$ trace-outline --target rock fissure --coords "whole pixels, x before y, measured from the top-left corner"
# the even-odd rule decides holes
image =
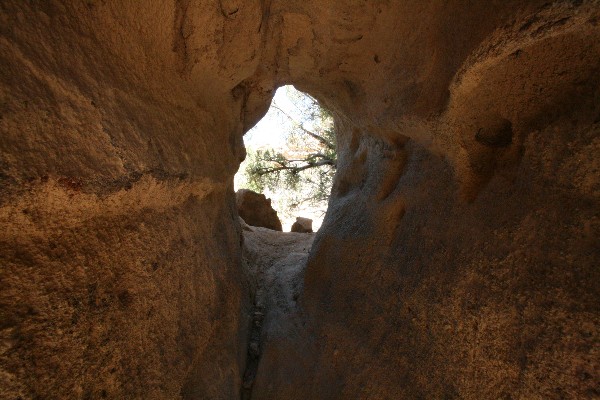
[[[265,379],[261,374],[261,357],[268,351],[269,343],[286,334],[286,328],[297,318],[300,311],[298,303],[303,289],[302,281],[307,259],[314,237],[314,233],[285,233],[259,227],[250,226],[241,221],[243,229],[244,264],[249,278],[251,291],[253,295],[253,306],[250,311],[250,321],[247,358],[241,393],[242,400],[254,398],[253,389],[257,379]]]
[[[255,303],[251,310],[251,318],[249,330],[248,349],[246,357],[246,366],[243,376],[241,392],[241,400],[251,400],[251,395],[259,364],[261,352],[261,336],[264,317],[264,308],[261,306],[256,304],[256,298]]]

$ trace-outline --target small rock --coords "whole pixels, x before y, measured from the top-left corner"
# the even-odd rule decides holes
[[[296,221],[292,226],[291,228],[291,232],[304,233],[311,233],[313,232],[312,225],[313,220],[308,218],[298,217],[297,216]]]

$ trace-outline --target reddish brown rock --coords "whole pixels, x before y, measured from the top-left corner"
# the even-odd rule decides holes
[[[236,192],[236,201],[238,212],[241,218],[249,225],[258,227],[262,227],[278,231],[282,231],[282,226],[276,212],[271,205],[271,199],[266,198],[266,196],[247,189],[241,189]]]

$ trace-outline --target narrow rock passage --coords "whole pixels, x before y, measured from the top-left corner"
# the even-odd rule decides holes
[[[283,333],[287,325],[297,312],[297,301],[303,289],[303,277],[307,259],[315,234],[311,233],[283,233],[264,228],[250,226],[241,221],[243,229],[244,243],[244,263],[250,280],[251,294],[254,302],[251,311],[251,323],[249,331],[247,361],[241,391],[241,400],[249,400],[252,396],[252,389],[257,375],[260,359],[264,349],[268,344],[270,337]]]

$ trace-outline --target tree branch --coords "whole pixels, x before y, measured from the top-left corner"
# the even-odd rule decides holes
[[[318,162],[312,163],[308,163],[302,166],[284,166],[269,168],[261,168],[256,170],[256,174],[260,176],[271,173],[281,171],[287,170],[291,171],[295,173],[305,170],[313,168],[317,168],[325,165],[329,165],[335,167],[335,163],[330,159],[326,159]]]
[[[296,125],[304,132],[318,141],[324,145],[331,150],[335,150],[335,145],[316,133],[313,132],[305,128],[305,127],[277,105],[274,101],[271,106],[279,111]]]

